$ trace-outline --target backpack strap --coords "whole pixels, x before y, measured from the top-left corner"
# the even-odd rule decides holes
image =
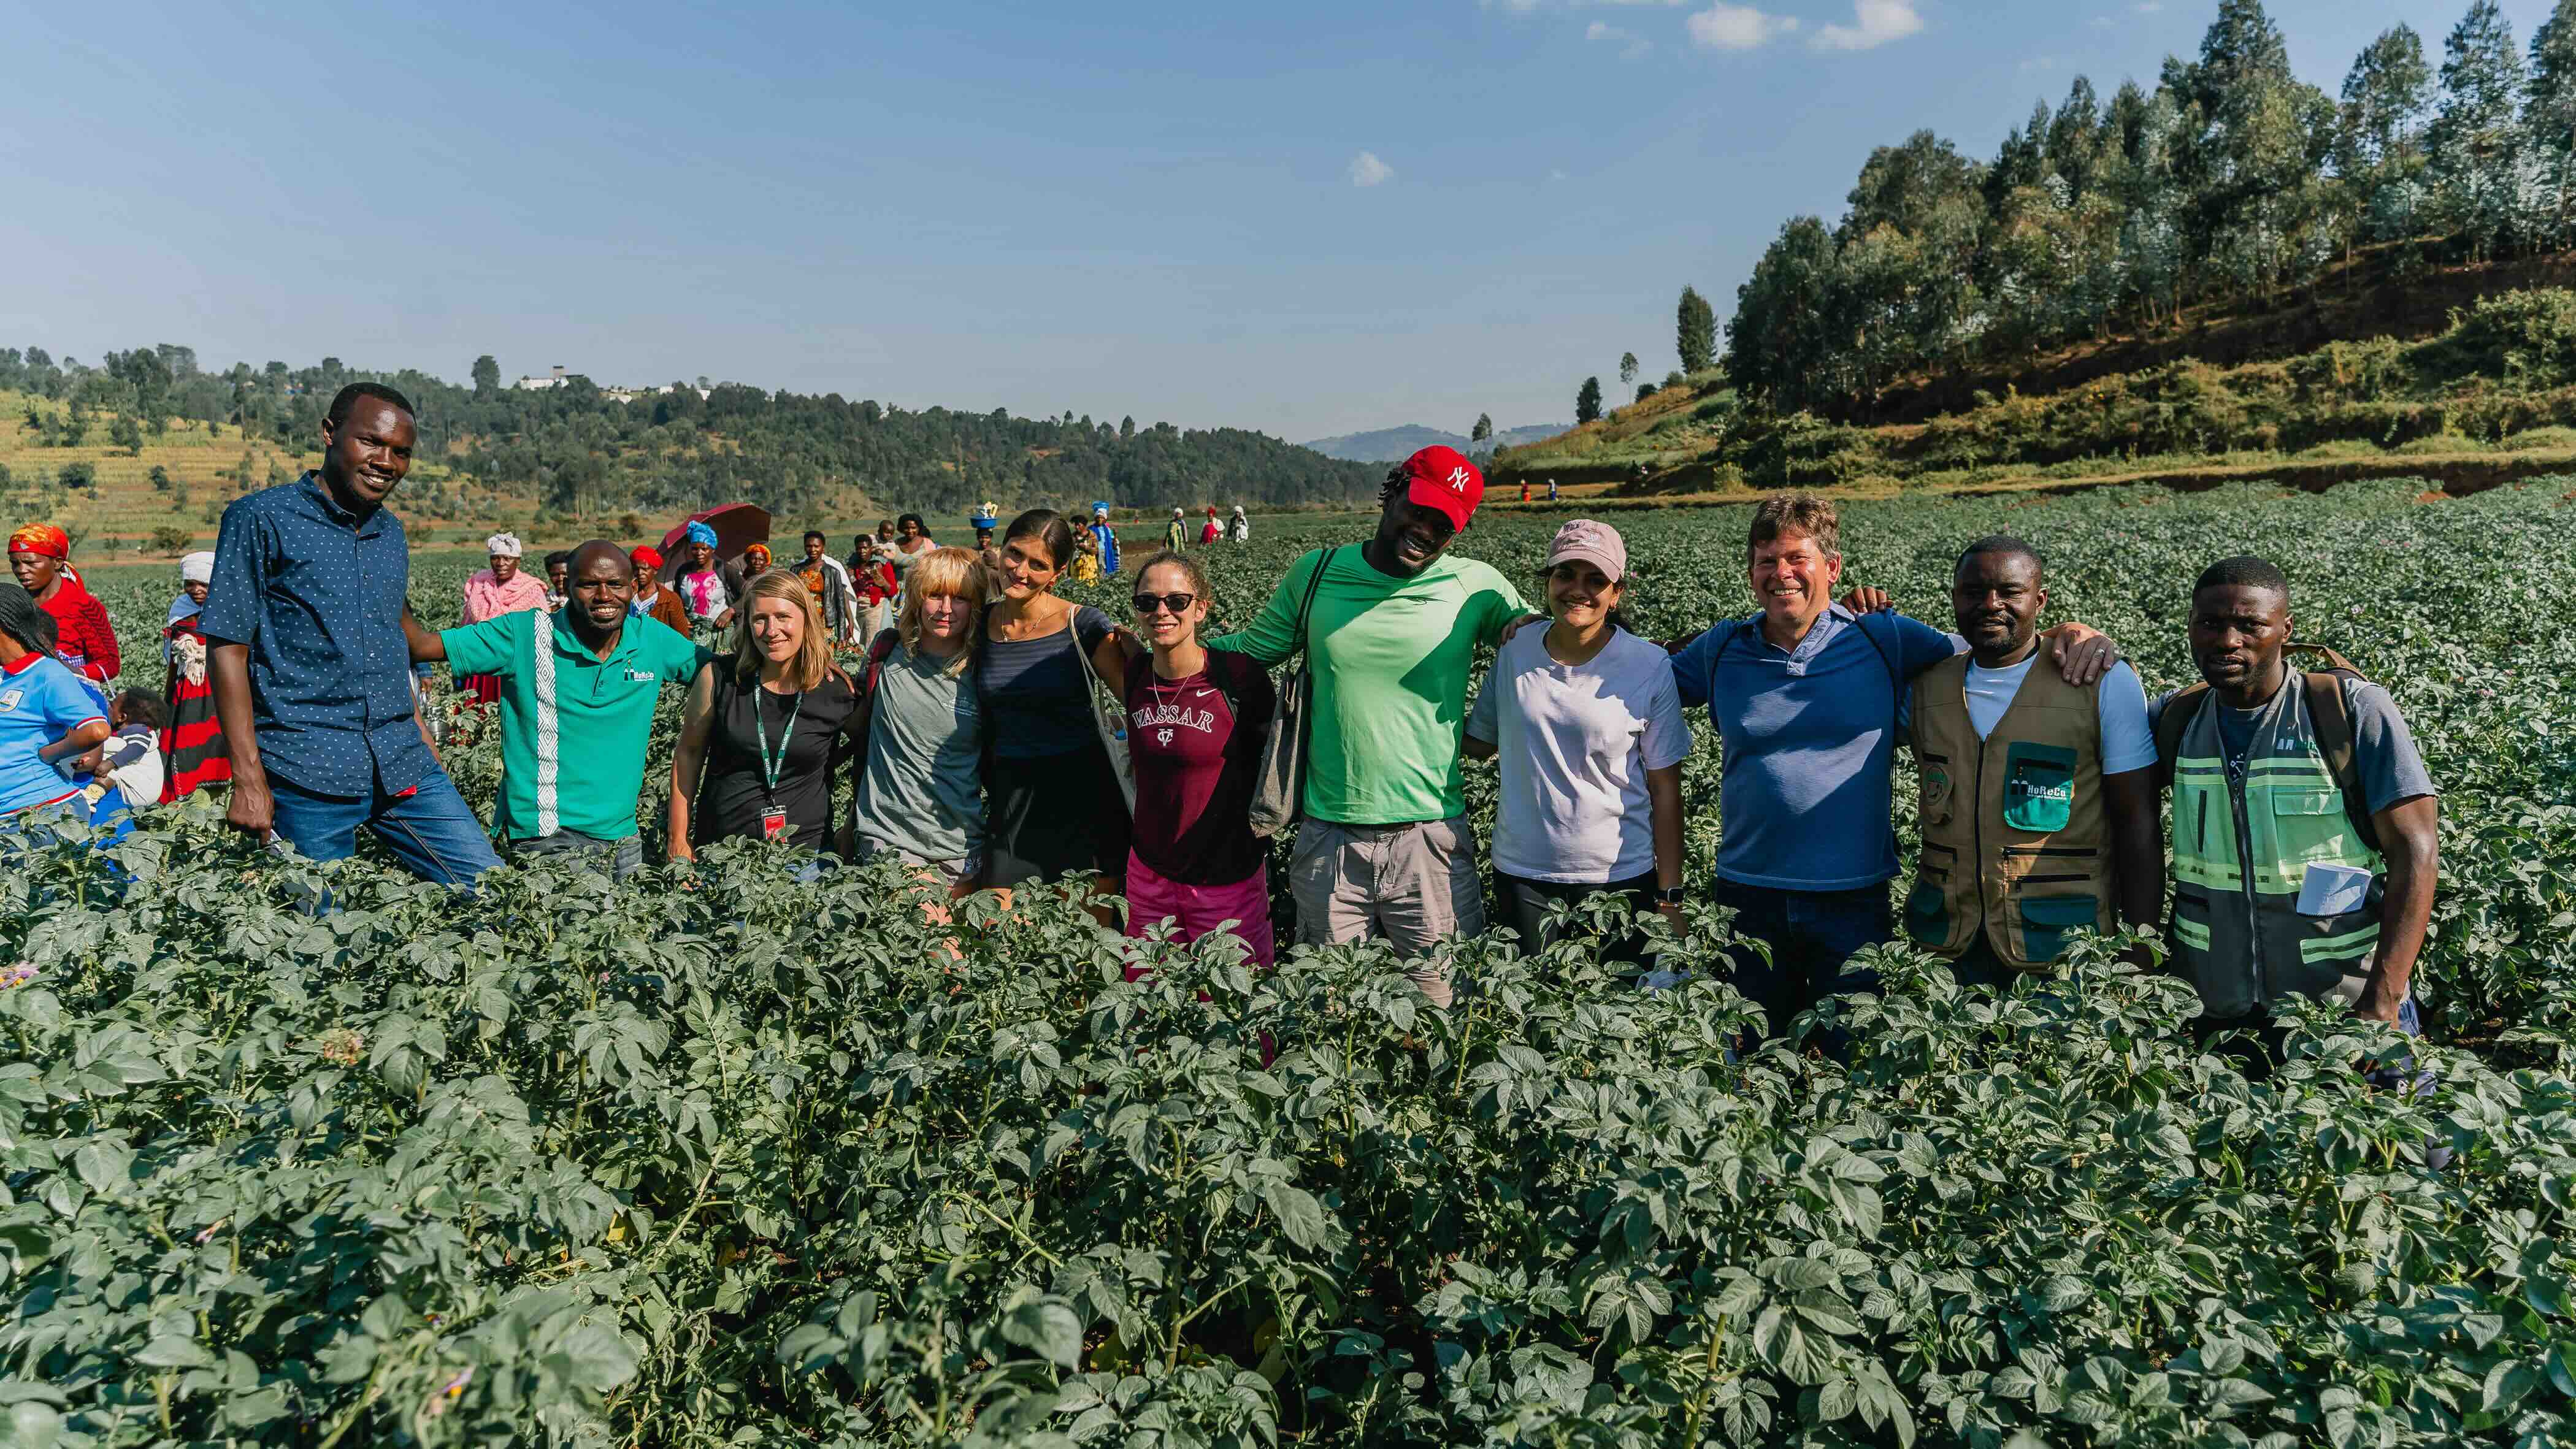
[[[2354,730],[2345,688],[2347,682],[2366,682],[2366,677],[2355,664],[2327,645],[2293,641],[2286,646],[2287,652],[2320,663],[2322,667],[2303,671],[2303,681],[2316,743],[2345,802],[2347,818],[2361,842],[2375,853],[2381,851],[2381,842],[2358,777]]]
[[[2316,743],[2344,800],[2346,816],[2360,842],[2375,853],[2381,852],[2381,842],[2358,779],[2354,731],[2349,705],[2344,692],[2345,682],[2363,677],[2346,667],[2304,673],[2303,678],[2307,705]]]
[[[2177,752],[2182,738],[2207,701],[2210,691],[2205,681],[2177,690],[2169,699],[2155,723],[2154,740],[2157,755],[2154,779],[2159,791],[2170,788],[2174,778]]]
[[[1312,608],[1322,580],[1340,546],[1325,550],[1311,575],[1298,614],[1296,644],[1301,656],[1305,649],[1309,634],[1309,621]]]

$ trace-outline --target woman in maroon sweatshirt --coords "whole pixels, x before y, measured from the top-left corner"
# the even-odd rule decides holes
[[[1153,556],[1137,574],[1133,599],[1138,631],[1151,646],[1151,668],[1129,668],[1125,694],[1136,795],[1126,887],[1129,935],[1139,937],[1166,919],[1177,923],[1179,941],[1193,941],[1230,920],[1259,968],[1275,963],[1264,842],[1250,830],[1248,812],[1277,695],[1267,672],[1247,655],[1208,652],[1196,635],[1209,612],[1212,591],[1200,567],[1181,554],[1167,551]]]

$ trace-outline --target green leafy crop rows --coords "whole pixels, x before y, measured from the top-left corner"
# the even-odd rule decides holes
[[[763,851],[720,848],[690,877],[657,866],[622,887],[543,867],[499,872],[469,901],[361,863],[331,870],[242,848],[201,808],[161,820],[109,855],[52,847],[1,869],[0,1008],[0,1437],[22,1444],[1392,1444],[2385,1444],[2564,1441],[2576,1385],[2567,1211],[2576,1182],[2576,1092],[2565,1074],[2575,973],[2576,517],[2556,484],[2429,506],[2398,485],[2307,496],[2103,494],[2024,506],[1916,501],[1850,510],[1851,572],[1939,619],[1948,558],[1965,539],[2010,524],[2049,553],[2056,613],[2108,628],[2158,687],[2181,680],[2184,589],[2209,557],[2256,548],[2291,569],[2302,626],[2392,685],[2445,789],[2445,884],[2420,988],[2436,1027],[2437,1099],[2369,1093],[2346,1062],[2402,1050],[2375,1029],[2312,1014],[2291,1068],[2258,1087],[2178,1035],[2189,992],[2086,943],[2065,978],[1997,1001],[1893,951],[1887,997],[1842,1006],[1864,1044],[1848,1068],[1776,1050],[1734,1061],[1724,1044],[1750,1009],[1709,973],[1653,993],[1600,967],[1587,936],[1530,956],[1502,933],[1457,946],[1458,1009],[1429,1011],[1381,948],[1303,951],[1256,979],[1225,940],[1149,948],[1156,976],[1123,982],[1124,947],[1062,898],[932,926],[882,870],[798,885]],[[1659,634],[1744,610],[1739,513],[1626,514],[1640,627]],[[1319,522],[1216,556],[1222,612],[1241,621]],[[1461,545],[1527,575],[1547,521],[1479,526]],[[1686,771],[1699,866],[1715,845],[1716,749],[1704,741]],[[108,586],[138,657],[165,585]],[[1727,928],[1702,910],[1670,961],[1705,967]],[[490,740],[450,749],[471,796],[489,799]],[[456,578],[423,572],[415,603],[444,614]],[[2465,1147],[2443,1176],[2419,1169],[2428,1136]],[[327,878],[346,910],[317,920],[300,906]]]

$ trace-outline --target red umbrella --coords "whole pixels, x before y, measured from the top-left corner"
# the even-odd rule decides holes
[[[684,544],[689,523],[704,522],[718,535],[714,552],[719,563],[738,559],[750,544],[769,542],[772,524],[770,512],[748,502],[720,505],[692,515],[667,533],[660,548],[666,559],[662,572],[665,581],[675,583],[690,561]]]

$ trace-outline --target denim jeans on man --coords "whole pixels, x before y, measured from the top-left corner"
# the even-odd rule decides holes
[[[1714,904],[1736,910],[1735,933],[1765,943],[1771,955],[1767,964],[1749,949],[1730,952],[1734,983],[1740,994],[1764,1007],[1768,1029],[1760,1037],[1748,1035],[1748,1046],[1787,1035],[1794,1019],[1830,995],[1875,994],[1881,984],[1875,970],[1850,964],[1850,958],[1864,948],[1894,939],[1889,893],[1884,883],[1838,891],[1798,891],[1748,885],[1721,878],[1715,884]],[[1825,1052],[1838,1058],[1847,1054],[1849,1035],[1838,1027],[1820,1039]]]
[[[274,800],[274,831],[308,858],[323,862],[354,855],[357,832],[362,826],[377,837],[414,875],[435,882],[463,886],[500,861],[483,827],[442,769],[434,764],[413,789],[390,795],[380,787],[364,797],[313,793],[275,773],[268,777]]]

